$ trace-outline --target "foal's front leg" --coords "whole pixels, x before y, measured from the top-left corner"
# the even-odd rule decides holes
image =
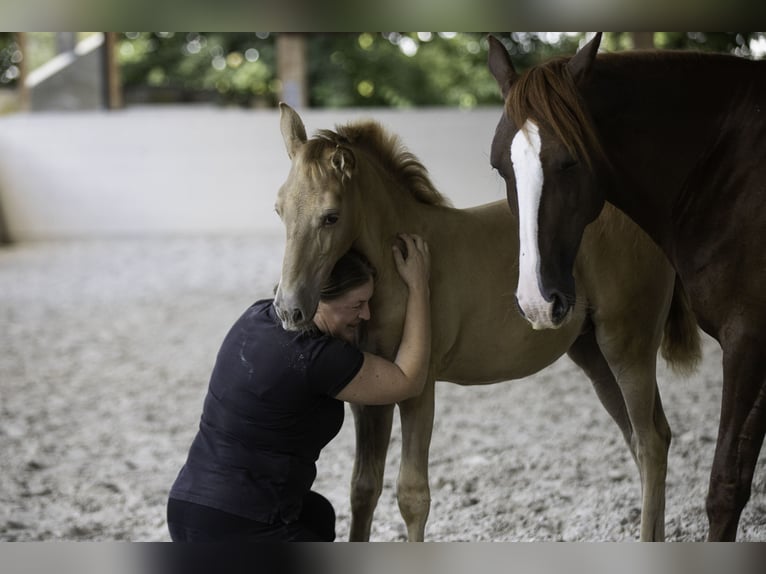
[[[407,527],[408,540],[412,542],[424,540],[425,527],[430,508],[430,490],[428,480],[428,468],[429,450],[432,433],[434,416],[434,379],[430,376],[421,395],[399,404],[400,409],[402,436],[402,453],[397,486],[397,498],[400,511]]]
[[[351,519],[349,541],[369,541],[373,514],[382,490],[385,462],[391,431],[394,405],[376,406],[365,406],[352,404],[351,408],[354,415],[356,434],[356,452],[351,481]]]

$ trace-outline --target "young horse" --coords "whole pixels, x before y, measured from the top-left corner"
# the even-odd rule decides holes
[[[320,132],[309,141],[302,121],[293,109],[281,104],[281,129],[292,165],[287,180],[278,193],[276,208],[286,228],[286,247],[275,305],[286,329],[299,329],[315,315],[320,286],[337,259],[352,246],[366,255],[378,270],[365,349],[393,360],[400,340],[407,290],[395,268],[391,247],[399,231],[421,234],[431,247],[432,352],[429,379],[421,396],[401,403],[402,454],[396,496],[411,540],[423,540],[430,503],[428,456],[434,413],[434,383],[436,379],[468,385],[491,383],[524,377],[545,368],[565,352],[589,375],[603,404],[619,426],[639,467],[643,494],[641,539],[662,539],[664,530],[664,496],[669,431],[656,385],[656,353],[666,325],[675,331],[662,342],[670,360],[685,364],[699,351],[696,327],[680,291],[674,290],[675,275],[662,254],[641,231],[615,210],[606,210],[598,226],[586,234],[576,268],[579,291],[570,320],[559,331],[533,331],[518,313],[508,286],[515,283],[518,274],[516,221],[505,200],[460,211],[451,207],[433,186],[423,165],[377,124],[369,121]],[[382,488],[385,458],[392,425],[393,407],[354,406],[357,443],[351,490],[351,540],[369,540],[373,512]]]
[[[589,222],[594,220],[607,199],[639,224],[663,250],[681,278],[701,327],[720,342],[723,353],[723,395],[719,431],[707,498],[710,540],[735,540],[741,512],[749,499],[753,474],[766,429],[766,294],[766,249],[766,64],[725,55],[666,52],[641,52],[597,55],[600,33],[573,57],[548,61],[519,78],[502,43],[491,37],[489,65],[507,101],[492,146],[492,162],[506,180],[509,204],[519,206],[522,251],[530,256],[527,264],[522,263],[517,295],[524,314],[538,327],[557,328],[568,313],[578,313],[574,302],[577,249]]]

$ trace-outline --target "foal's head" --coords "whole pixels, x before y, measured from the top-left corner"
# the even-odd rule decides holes
[[[511,208],[518,208],[520,241],[518,300],[521,310],[535,329],[560,327],[569,316],[575,300],[573,266],[585,225],[597,217],[604,203],[597,181],[603,155],[580,97],[579,87],[588,77],[600,40],[600,34],[571,59],[556,59],[532,69],[521,77],[515,72],[506,48],[496,39],[490,36],[489,66],[505,98],[505,111],[496,129],[491,152],[491,163],[506,181],[507,198]]]
[[[286,243],[281,277],[275,300],[275,307],[284,327],[293,330],[306,327],[311,323],[318,304],[320,290],[338,259],[350,248],[358,233],[357,216],[355,211],[353,194],[343,193],[355,170],[355,156],[339,139],[334,142],[331,131],[307,141],[304,124],[296,112],[285,104],[281,104],[281,131],[292,165],[287,179],[278,192],[275,208],[286,228]]]
[[[285,225],[286,241],[281,278],[275,301],[275,306],[285,329],[299,329],[309,324],[317,307],[320,289],[338,259],[357,243],[362,242],[379,246],[383,252],[390,253],[389,241],[394,241],[401,222],[398,214],[414,202],[430,205],[449,206],[449,201],[436,190],[423,164],[403,146],[399,138],[373,121],[360,121],[337,127],[337,132],[322,129],[309,141],[302,120],[289,106],[281,103],[281,130],[292,165],[287,179],[278,192],[276,210]],[[363,253],[372,260],[374,253]]]

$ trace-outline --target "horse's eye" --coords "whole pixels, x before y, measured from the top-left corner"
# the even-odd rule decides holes
[[[335,213],[331,213],[323,216],[322,223],[323,226],[331,226],[337,223],[339,219],[339,215]]]
[[[566,171],[574,168],[578,165],[578,161],[575,159],[568,159],[564,161],[563,161],[559,167],[560,172],[561,171]]]

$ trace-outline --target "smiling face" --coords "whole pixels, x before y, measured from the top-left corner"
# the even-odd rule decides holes
[[[314,319],[314,323],[320,331],[338,338],[352,344],[357,344],[360,325],[365,321],[370,321],[370,308],[369,303],[374,291],[374,283],[372,277],[364,284],[350,290],[344,294],[331,300],[322,300],[319,304]]]

